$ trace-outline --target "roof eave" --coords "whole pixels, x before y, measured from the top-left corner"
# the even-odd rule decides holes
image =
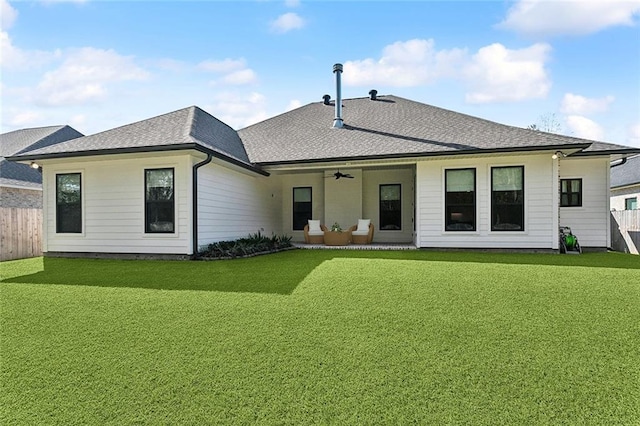
[[[610,190],[620,190],[632,188],[639,186],[640,186],[640,181],[632,183],[627,183],[615,186],[611,186]]]
[[[259,167],[239,160],[203,146],[196,143],[189,143],[187,144],[163,145],[153,146],[117,148],[69,152],[17,155],[5,158],[10,161],[33,161],[49,159],[72,158],[94,156],[136,153],[159,152],[165,152],[189,150],[195,150],[206,154],[210,154],[214,157],[258,174],[265,176],[271,175]]]
[[[432,157],[484,154],[495,154],[519,152],[530,152],[569,149],[581,150],[587,148],[590,144],[580,143],[582,144],[560,145],[553,145],[530,147],[522,147],[500,148],[451,151],[413,153],[382,154],[380,155],[358,156],[330,157],[322,158],[293,160],[266,162],[255,162],[254,164],[264,167],[270,166],[300,164],[308,164],[320,162],[335,162],[361,160],[364,161],[375,160]],[[569,156],[576,155],[575,153]]]
[[[640,154],[640,148],[636,148],[628,147],[630,148],[611,150],[589,151],[583,151],[573,154],[573,156],[592,156],[613,155],[621,155],[636,154]]]

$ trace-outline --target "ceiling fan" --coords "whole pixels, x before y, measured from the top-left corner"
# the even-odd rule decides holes
[[[338,169],[338,171],[331,176],[334,176],[336,180],[342,178],[347,178],[352,179],[355,177],[350,174],[346,173],[348,174],[341,173]],[[330,176],[325,176],[328,177],[332,177]]]

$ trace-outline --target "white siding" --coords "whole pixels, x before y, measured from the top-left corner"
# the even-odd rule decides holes
[[[106,156],[46,161],[43,168],[44,206],[44,227],[45,239],[43,251],[50,252],[189,254],[190,250],[191,180],[191,155],[175,154],[155,154]],[[144,201],[144,170],[148,168],[174,168],[175,214],[175,234],[145,234]],[[59,173],[74,173],[81,172],[83,233],[77,234],[56,234],[56,180],[55,175]]]
[[[461,159],[424,160],[417,163],[416,180],[417,216],[417,233],[416,242],[419,247],[464,248],[501,248],[548,249],[557,248],[557,182],[554,171],[554,163],[549,154],[531,155],[523,154],[518,156],[484,157]],[[521,232],[499,232],[491,231],[491,167],[502,166],[520,166],[524,166],[525,184],[525,230]],[[444,170],[452,168],[476,168],[476,232],[445,232],[444,195]]]
[[[611,210],[625,210],[626,206],[624,201],[629,198],[636,198],[640,203],[640,185],[634,185],[632,186],[624,187],[616,189],[611,189],[610,206]]]
[[[560,207],[560,226],[569,226],[577,237],[582,247],[597,247],[604,248],[610,246],[610,240],[609,225],[610,221],[609,206],[609,157],[600,158],[567,158],[560,161],[560,178],[582,178],[582,207]]]
[[[237,239],[259,231],[269,236],[273,233],[281,234],[280,217],[281,195],[277,177],[266,177],[225,166],[224,163],[214,162],[200,168],[198,172],[198,241],[199,247],[213,242]]]

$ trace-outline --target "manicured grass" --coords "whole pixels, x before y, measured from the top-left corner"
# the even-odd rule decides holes
[[[640,257],[631,255],[607,254],[562,255],[412,252],[312,251],[299,250],[235,261],[193,262],[37,259],[0,263],[0,424],[204,424],[237,423],[328,424],[639,424],[640,420]]]

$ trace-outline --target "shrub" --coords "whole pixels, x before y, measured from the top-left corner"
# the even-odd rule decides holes
[[[211,258],[232,258],[243,257],[257,254],[274,252],[293,247],[291,243],[292,236],[282,235],[274,235],[267,237],[259,231],[257,233],[248,235],[247,237],[231,241],[223,241],[210,244],[203,250],[198,253],[198,257]]]

